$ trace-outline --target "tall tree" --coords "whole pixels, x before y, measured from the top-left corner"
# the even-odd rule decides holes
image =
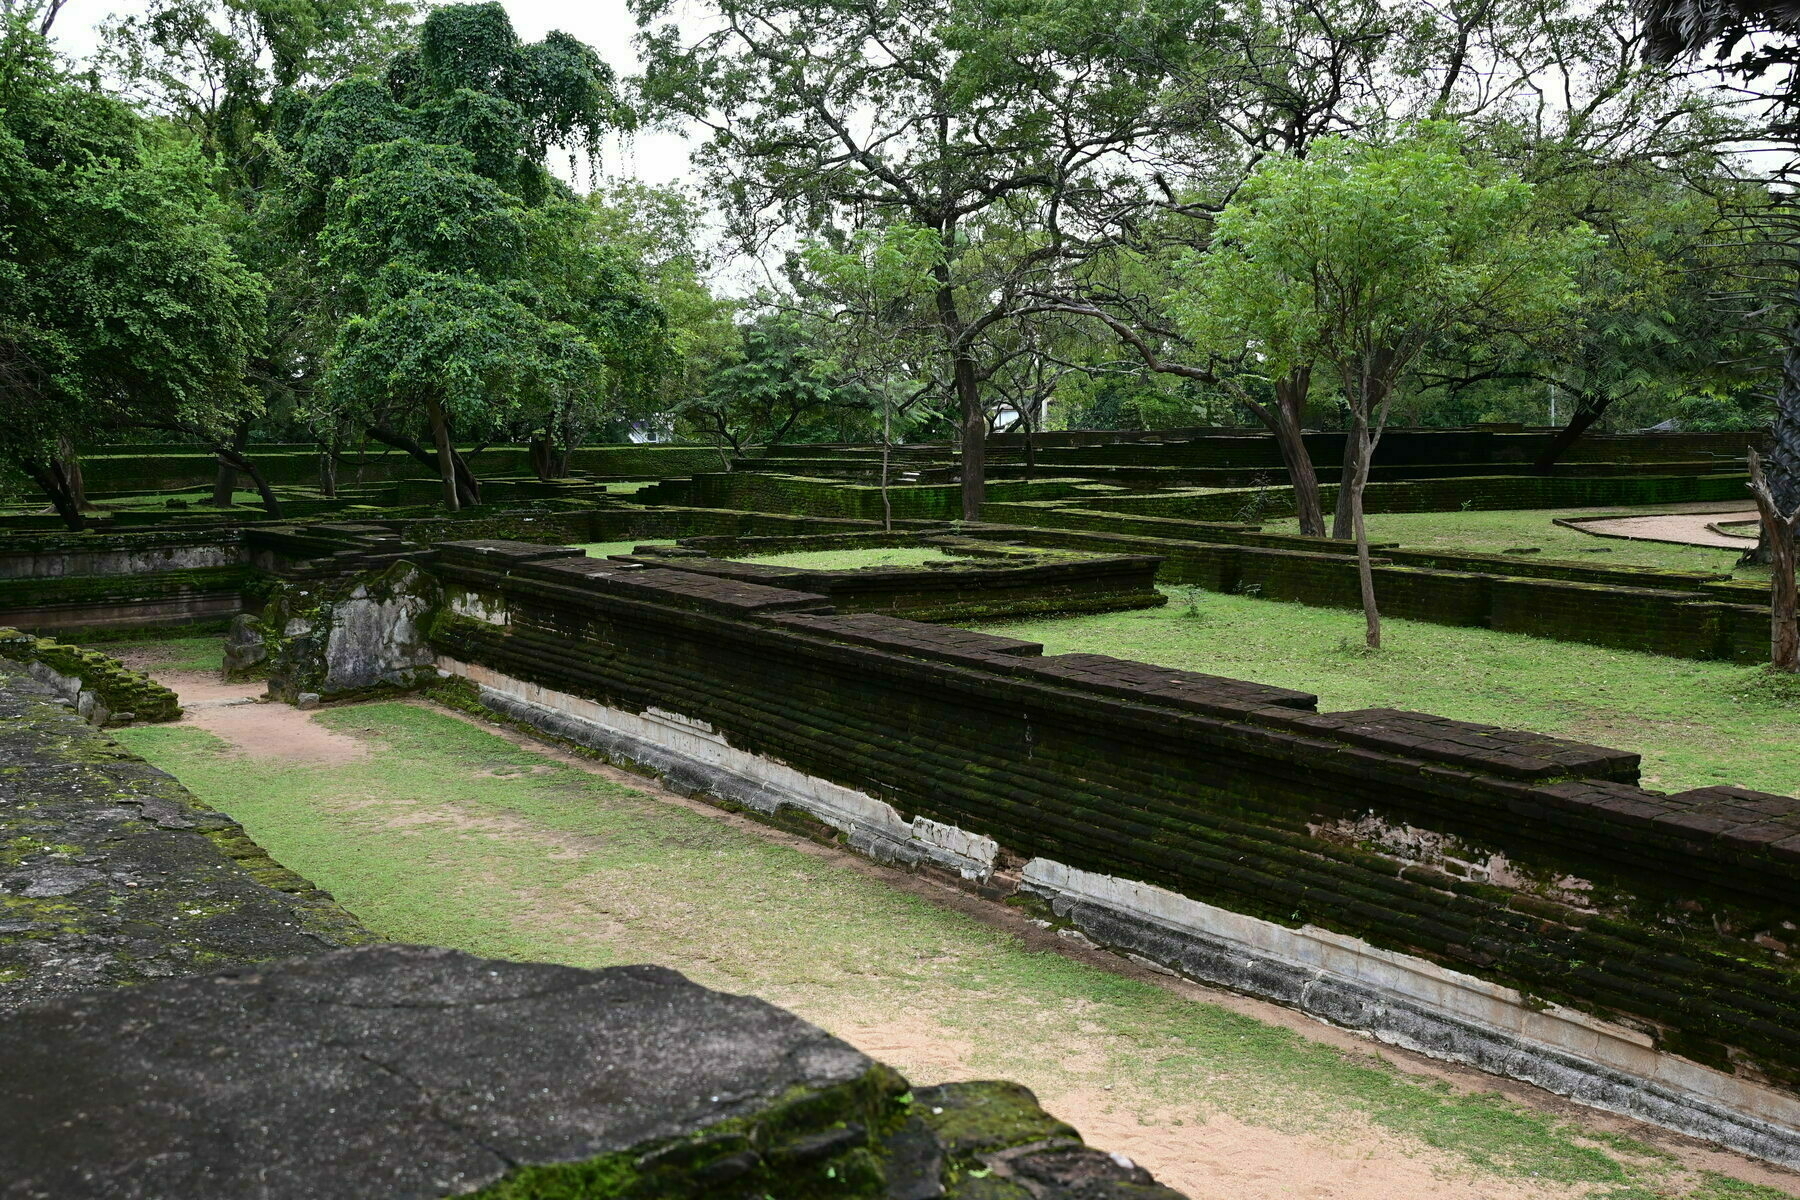
[[[1200,345],[1250,348],[1269,378],[1280,379],[1303,367],[1330,373],[1350,414],[1356,467],[1338,486],[1349,495],[1369,647],[1379,648],[1381,636],[1362,502],[1370,465],[1395,397],[1435,340],[1483,322],[1523,323],[1548,319],[1574,305],[1574,261],[1589,240],[1586,231],[1533,227],[1531,186],[1464,151],[1455,126],[1426,125],[1388,144],[1321,138],[1305,159],[1271,158],[1263,163],[1220,216],[1213,246],[1193,259],[1173,304],[1189,335]]]
[[[454,444],[458,436],[493,436],[529,412],[556,414],[597,403],[615,374],[647,380],[663,370],[667,355],[664,318],[643,289],[628,255],[598,240],[591,210],[576,202],[543,165],[556,146],[593,147],[602,132],[628,119],[610,90],[611,72],[586,45],[558,32],[535,44],[521,44],[499,3],[436,8],[420,30],[419,49],[396,55],[383,82],[360,78],[336,85],[310,104],[286,141],[286,187],[276,213],[284,233],[300,242],[322,280],[320,318],[337,331],[326,356],[326,401],[439,471],[448,508],[480,502],[479,484]],[[428,452],[404,432],[423,420],[434,447]]]
[[[270,281],[268,311],[261,339],[249,357],[247,403],[215,450],[221,459],[212,502],[229,505],[243,461],[254,456],[249,446],[252,422],[292,421],[318,377],[322,355],[318,329],[305,319],[312,281],[286,241],[270,238],[253,217],[276,178],[272,140],[286,97],[379,68],[413,37],[411,23],[421,6],[411,0],[148,0],[141,11],[106,22],[98,62],[134,102],[182,132],[214,168],[211,179],[229,207],[228,228],[236,253]],[[344,432],[335,422],[299,422],[302,429],[314,426],[321,446],[321,488],[333,490],[336,457]]]
[[[258,330],[264,295],[261,280],[231,256],[204,166],[190,149],[171,144],[125,105],[72,78],[35,30],[10,20],[0,30],[0,388],[6,420],[0,422],[0,452],[41,487],[71,530],[84,526],[75,444],[107,428],[157,428],[215,437],[242,399],[245,355]]]
[[[1169,265],[1209,245],[1215,215],[1266,156],[1305,157],[1319,137],[1337,134],[1382,138],[1421,118],[1456,119],[1501,154],[1529,181],[1566,180],[1571,194],[1582,174],[1615,172],[1624,164],[1665,163],[1716,144],[1718,100],[1637,54],[1643,40],[1626,0],[1534,0],[1512,4],[1371,0],[1231,0],[1217,29],[1218,53],[1195,86],[1207,88],[1217,117],[1216,134],[1169,147],[1156,189],[1072,202],[1059,213],[1069,265],[1056,294],[1110,327],[1150,368],[1207,388],[1236,388],[1242,347],[1214,361],[1189,345],[1165,306]],[[1284,458],[1306,532],[1325,533],[1323,519],[1312,516],[1318,479],[1300,434],[1308,419],[1337,420],[1337,405],[1310,403],[1311,381],[1297,377],[1237,389],[1236,401],[1272,433]],[[1347,439],[1342,476],[1355,474],[1356,439]],[[1349,537],[1348,513],[1340,506],[1332,533]]]
[[[1190,126],[1205,97],[1171,85],[1205,55],[1216,12],[1213,0],[1132,0],[1124,5],[1044,0],[904,0],[882,5],[846,5],[833,0],[716,0],[716,30],[689,44],[668,17],[670,0],[632,0],[644,35],[642,94],[659,109],[707,124],[713,133],[696,160],[718,183],[737,234],[755,248],[791,229],[855,228],[871,218],[931,230],[941,245],[933,302],[942,354],[957,398],[964,516],[977,518],[983,497],[986,420],[980,380],[979,343],[985,328],[1012,315],[1019,281],[1057,256],[1054,245],[1021,243],[1022,255],[1005,260],[969,256],[971,226],[997,205],[1014,204],[1037,212],[1036,225],[1071,193],[1142,186],[1134,158],[1159,134]]]
[[[1772,586],[1772,665],[1783,672],[1800,672],[1800,602],[1793,573],[1800,556],[1800,437],[1800,255],[1795,254],[1800,218],[1785,188],[1754,216],[1768,242],[1766,261],[1776,278],[1758,280],[1760,296],[1785,316],[1774,395],[1775,411],[1767,456],[1752,455],[1753,490],[1762,518],[1763,552],[1775,568]],[[1800,13],[1789,0],[1639,0],[1648,31],[1647,57],[1668,62],[1712,51],[1726,74],[1747,82],[1765,103],[1768,119],[1767,135],[1786,151],[1789,159],[1778,173],[1791,189],[1795,146],[1800,143]]]

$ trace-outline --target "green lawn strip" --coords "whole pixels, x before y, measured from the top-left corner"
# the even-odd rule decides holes
[[[923,546],[919,547],[896,547],[811,551],[802,551],[745,558],[742,560],[773,566],[796,569],[847,570],[871,567],[912,567],[935,563],[948,563],[955,560],[940,547]]]
[[[73,641],[116,658],[133,657],[153,675],[160,671],[200,672],[222,670],[224,646],[222,635],[216,634],[189,637],[177,636],[148,639],[130,638],[85,640],[79,635],[72,635]]]
[[[1529,557],[1573,561],[1599,567],[1642,567],[1673,570],[1735,573],[1740,577],[1757,578],[1758,569],[1735,570],[1740,551],[1597,536],[1554,524],[1556,518],[1649,514],[1681,510],[1681,506],[1660,506],[1644,510],[1612,509],[1481,511],[1369,515],[1366,520],[1371,541],[1396,543],[1407,549],[1496,554],[1533,547],[1540,552]],[[1266,520],[1261,523],[1265,531],[1298,534],[1297,520]]]
[[[590,967],[637,960],[667,964],[710,986],[759,995],[825,1025],[927,1013],[970,1043],[978,1074],[1014,1077],[1043,1091],[1073,1084],[1116,1083],[1120,1100],[1148,1111],[1180,1105],[1200,1120],[1218,1110],[1280,1129],[1338,1138],[1362,1120],[1444,1153],[1469,1172],[1713,1199],[1654,1150],[1627,1139],[1602,1140],[1575,1126],[1491,1096],[1464,1095],[1246,1016],[1027,946],[1004,931],[835,863],[584,772],[433,710],[393,702],[322,711],[317,720],[379,746],[367,760],[322,767],[283,764],[232,753],[210,734],[188,728],[121,729],[126,744],[238,819],[279,861],[311,878],[382,935],[505,957],[545,959]],[[1064,1065],[1062,1053],[1097,1043],[1109,1048],[1102,1065]],[[1774,1197],[1765,1189],[1731,1196]]]
[[[1535,731],[1639,752],[1646,786],[1665,791],[1728,783],[1790,796],[1800,791],[1800,760],[1792,750],[1800,730],[1800,686],[1772,677],[1766,668],[1664,657],[1490,631],[1399,620],[1384,621],[1384,649],[1371,655],[1362,648],[1362,614],[1172,587],[1170,605],[1160,609],[980,625],[982,631],[1045,643],[1045,653],[1089,652],[1315,692],[1324,712],[1386,706]]]

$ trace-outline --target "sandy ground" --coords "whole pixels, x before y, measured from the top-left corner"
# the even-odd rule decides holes
[[[1588,1189],[1471,1174],[1440,1152],[1355,1118],[1339,1123],[1330,1137],[1259,1127],[1214,1110],[1168,1109],[1121,1077],[1110,1083],[1069,1081],[1070,1061],[1108,1062],[1111,1052],[1096,1038],[1092,1047],[1059,1039],[1057,1068],[1038,1079],[1016,1072],[1052,1113],[1074,1124],[1092,1144],[1130,1156],[1194,1200],[1557,1200],[1593,1194]],[[1800,1177],[1653,1127],[1579,1106],[1534,1088],[1388,1047],[1273,1004],[1201,986],[1055,936],[1016,912],[923,877],[885,867],[666,791],[646,779],[485,723],[489,731],[545,756],[868,875],[1016,934],[1035,949],[1048,949],[1298,1033],[1308,1040],[1388,1061],[1408,1074],[1446,1083],[1458,1091],[1497,1093],[1605,1135],[1622,1135],[1650,1143],[1688,1172],[1714,1171],[1800,1196]],[[318,767],[350,762],[367,755],[366,743],[330,729],[288,705],[257,700],[262,684],[225,684],[209,673],[158,670],[153,659],[134,662],[177,691],[187,712],[180,724],[203,728],[247,755]],[[861,1013],[781,1001],[922,1085],[982,1076],[970,1063],[974,1048],[964,1035],[896,997],[892,1008]],[[422,809],[390,821],[397,829],[412,821],[477,823],[484,834],[530,840],[547,859],[584,855],[599,849],[582,836],[546,831],[517,818],[462,815]],[[528,919],[607,935],[591,899],[574,890],[533,894]]]
[[[204,729],[255,758],[278,758],[314,765],[330,765],[354,761],[369,755],[366,743],[313,722],[308,715],[287,705],[263,700],[264,682],[226,683],[214,672],[176,671],[160,668],[154,658],[128,651],[119,654],[125,665],[149,673],[176,692],[184,709],[180,724]]]
[[[1742,550],[1754,545],[1757,535],[1737,536],[1720,532],[1712,526],[1740,521],[1756,521],[1759,514],[1753,509],[1667,514],[1569,522],[1570,526],[1584,532],[1632,539]]]

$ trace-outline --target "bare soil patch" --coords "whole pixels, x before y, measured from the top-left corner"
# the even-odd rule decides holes
[[[1744,511],[1740,509],[1727,512],[1707,511],[1570,522],[1571,527],[1588,533],[1642,540],[1741,550],[1753,545],[1756,537],[1753,527],[1744,537],[1722,532],[1714,526],[1757,520],[1755,510]]]

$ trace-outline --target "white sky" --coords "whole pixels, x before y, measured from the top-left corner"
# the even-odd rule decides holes
[[[593,46],[621,77],[634,73],[639,65],[631,45],[638,29],[623,0],[503,0],[520,38],[534,42],[553,29],[560,29]],[[687,180],[689,145],[681,136],[665,133],[644,133],[613,146],[602,165],[602,174],[632,176],[654,185]],[[85,59],[98,47],[98,27],[110,17],[142,11],[142,0],[69,0],[58,16],[52,35],[60,50],[74,59]]]

